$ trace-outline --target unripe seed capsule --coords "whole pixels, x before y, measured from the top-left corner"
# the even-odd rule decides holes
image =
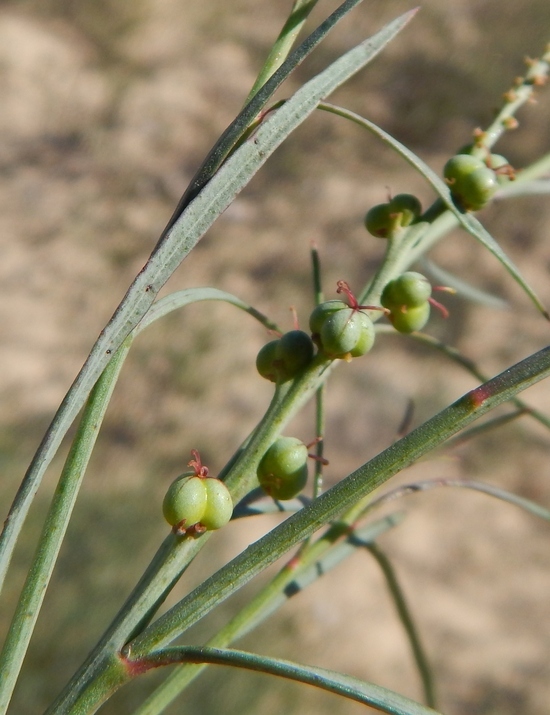
[[[205,529],[212,530],[218,529],[225,525],[231,518],[233,507],[231,496],[225,484],[220,479],[209,477],[202,477],[193,472],[192,474],[185,473],[175,480],[169,488],[163,502],[163,513],[166,520],[171,526],[178,527],[182,533],[192,527],[199,525]]]
[[[444,167],[444,174],[453,196],[463,209],[475,211],[483,207],[493,195],[498,187],[497,177],[493,170],[488,168],[480,158],[465,154],[460,154],[451,158]]]
[[[206,493],[206,498],[207,502],[205,511],[199,523],[208,530],[217,530],[229,522],[231,518],[233,510],[233,505],[230,493],[224,482],[216,478],[207,478],[203,480]]]
[[[256,360],[256,367],[260,375],[271,382],[277,382],[277,372],[276,363],[278,352],[278,348],[279,340],[273,340],[263,346],[258,353]]]
[[[363,324],[359,317],[360,313],[349,308],[336,312],[326,318],[321,328],[320,339],[323,351],[329,356],[334,358],[343,357],[348,354],[357,346],[361,339],[361,335]]]
[[[278,343],[276,350],[277,356],[277,366],[279,370],[280,380],[291,379],[308,366],[313,357],[314,351],[314,345],[310,336],[302,330],[293,330],[286,333],[277,341]]]
[[[356,315],[361,324],[361,329],[359,339],[354,348],[350,350],[351,357],[359,357],[365,354],[371,350],[374,344],[376,334],[373,322],[364,312],[356,311]]]
[[[390,200],[390,209],[392,214],[401,214],[401,218],[399,220],[399,225],[406,228],[422,215],[422,207],[420,202],[417,197],[411,194],[398,194]]]
[[[396,330],[403,333],[411,333],[422,329],[428,321],[430,314],[430,305],[428,301],[416,307],[409,307],[404,310],[397,308],[391,311],[389,318]]]
[[[329,315],[342,310],[349,310],[349,305],[340,300],[329,300],[317,305],[311,313],[309,321],[309,326],[312,334],[319,335],[321,331],[324,322]]]
[[[372,235],[382,238],[389,238],[394,233],[400,229],[408,226],[418,219],[422,212],[422,208],[420,202],[414,195],[408,194],[398,194],[387,203],[377,205],[371,208],[367,213],[365,217],[365,226]]]
[[[259,483],[269,495],[276,499],[284,500],[293,498],[302,491],[307,482],[308,474],[307,466],[308,452],[306,445],[296,438],[290,437],[280,437],[269,447],[259,464],[257,472]]]
[[[385,307],[391,310],[402,306],[413,307],[418,307],[427,301],[431,297],[432,289],[430,282],[421,274],[413,271],[408,271],[388,283],[383,290],[381,297],[381,304]]]
[[[376,237],[383,238],[388,238],[393,224],[391,216],[392,211],[389,203],[374,205],[367,213],[365,217],[365,226],[369,233]]]

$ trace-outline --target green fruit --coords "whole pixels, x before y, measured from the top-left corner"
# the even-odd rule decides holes
[[[411,307],[417,307],[426,302],[431,295],[432,289],[431,285],[427,279],[421,274],[413,271],[408,271],[388,283],[383,290],[381,297],[381,304],[390,310],[404,306]]]
[[[307,467],[308,451],[306,445],[296,438],[288,437],[279,437],[268,449],[259,464],[257,474],[260,485],[273,498],[282,500],[291,499],[301,492],[307,483],[308,473]]]
[[[374,344],[375,334],[373,323],[367,315],[361,311],[350,307],[342,301],[336,300],[331,300],[316,306],[310,317],[310,326],[315,340],[322,351],[331,359],[361,356],[370,350]]]
[[[374,343],[374,327],[371,320],[364,312],[348,308],[336,312],[326,318],[322,326],[320,334],[320,342],[323,350],[330,358],[343,358],[349,355],[358,356],[367,353]]]
[[[330,300],[317,305],[312,312],[309,321],[309,326],[311,331],[314,336],[319,336],[324,322],[329,315],[342,310],[349,310],[349,305],[340,300]]]
[[[407,227],[420,217],[422,213],[422,207],[420,202],[416,196],[409,194],[397,194],[390,202],[391,214],[401,214],[399,221],[400,226]]]
[[[222,527],[230,521],[233,511],[233,505],[231,495],[225,483],[216,478],[207,478],[203,480],[206,493],[206,509],[199,523],[208,530],[216,530]]]
[[[276,382],[278,378],[278,373],[276,363],[278,352],[278,348],[279,340],[273,340],[263,346],[258,353],[256,360],[256,368],[261,376],[273,382]]]
[[[372,235],[382,238],[387,238],[400,229],[408,226],[418,219],[422,212],[422,208],[420,202],[414,195],[408,194],[398,194],[387,203],[377,205],[371,208],[367,213],[365,217],[365,226]]]
[[[481,209],[492,197],[499,186],[495,172],[486,166],[480,158],[465,154],[460,154],[451,158],[444,167],[444,175],[451,190],[453,197],[463,209],[474,211]]]
[[[198,525],[209,530],[219,529],[229,521],[232,515],[233,507],[231,496],[225,484],[217,478],[202,477],[193,472],[192,474],[185,473],[176,479],[169,488],[163,502],[163,513],[166,520],[169,524],[175,527],[179,526],[182,532]]]
[[[303,331],[294,330],[286,333],[279,339],[271,341],[261,348],[256,359],[256,368],[261,376],[273,382],[283,382],[293,378],[311,362],[314,352],[314,345],[310,336]]]
[[[376,237],[383,238],[388,238],[394,224],[391,217],[391,208],[389,203],[374,205],[367,213],[365,217],[365,226],[369,233]]]
[[[355,314],[361,325],[361,329],[358,341],[355,346],[348,353],[353,357],[359,357],[365,354],[371,350],[374,344],[376,334],[373,322],[365,313],[356,310]]]
[[[430,305],[428,301],[416,307],[396,308],[392,310],[389,318],[396,330],[403,333],[411,333],[415,331],[420,330],[426,325],[430,315]]]
[[[286,333],[280,338],[276,349],[277,355],[277,365],[281,380],[291,379],[308,366],[313,357],[314,351],[314,345],[310,336],[302,330],[293,330]]]

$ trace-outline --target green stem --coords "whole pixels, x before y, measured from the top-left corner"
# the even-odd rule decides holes
[[[389,559],[376,543],[372,543],[365,547],[377,561],[383,573],[401,621],[406,632],[423,685],[425,701],[428,706],[435,709],[437,707],[434,684],[431,669],[412,616],[407,604],[404,593],[400,585],[393,567]]]
[[[104,371],[89,396],[76,434],[62,472],[46,519],[37,550],[19,599],[0,657],[0,713],[4,714],[7,710],[50,579],[63,541],[79,490],[116,382],[132,341],[131,336],[122,345]]]
[[[206,644],[209,647],[225,647],[235,640],[242,637],[255,628],[282,606],[293,596],[334,567],[358,548],[373,542],[380,535],[400,522],[400,515],[390,515],[381,520],[359,528],[347,527],[343,521],[334,525],[319,539],[291,559],[267,586],[262,589],[243,609]],[[133,715],[158,715],[191,682],[208,666],[188,664],[173,672],[166,680]]]
[[[550,348],[545,348],[514,366],[467,394],[375,457],[259,540],[252,544],[241,554],[204,582],[143,632],[129,645],[134,657],[140,657],[157,648],[162,647],[180,634],[300,541],[353,506],[392,476],[403,469],[493,408],[550,374]]]
[[[421,332],[415,332],[408,337],[435,348],[459,365],[463,367],[479,381],[484,382],[488,380],[487,375],[477,368],[473,361],[460,353],[457,349],[446,344],[434,337]],[[544,426],[550,429],[550,418],[543,413],[529,405],[519,398],[515,397],[509,401],[513,404],[524,414],[530,416],[539,422]],[[396,335],[396,331],[391,326],[379,326],[377,331]]]

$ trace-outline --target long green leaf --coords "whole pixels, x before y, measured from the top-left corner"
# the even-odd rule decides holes
[[[392,501],[398,498],[441,487],[450,487],[477,491],[511,504],[533,515],[550,522],[550,510],[533,501],[496,486],[474,480],[456,480],[443,478],[439,479],[426,480],[403,485],[381,495],[372,501],[369,506],[369,510],[376,508],[387,502]]]
[[[281,659],[258,655],[237,650],[193,647],[182,646],[165,649],[135,663],[129,661],[129,666],[146,667],[158,667],[179,663],[205,663],[230,666],[268,674],[314,686],[372,707],[382,712],[392,715],[434,715],[435,711],[386,688],[356,678],[323,668],[303,665]]]
[[[111,319],[92,348],[89,356],[59,408],[34,457],[16,496],[0,537],[0,585],[3,583],[17,537],[43,475],[68,429],[99,376],[125,338],[147,313],[160,289],[212,224],[288,135],[310,115],[321,101],[374,58],[383,48],[408,23],[416,11],[411,11],[390,23],[377,34],[348,52],[303,86],[279,110],[268,117],[253,137],[247,141],[232,155],[181,215],[155,248],[149,259],[134,281]]]
[[[219,301],[228,303],[251,315],[269,330],[279,331],[278,326],[263,314],[248,303],[231,294],[221,290],[209,287],[202,288],[192,288],[174,292],[154,303],[144,318],[135,328],[135,335],[139,334],[147,327],[164,316],[189,304],[206,301]]]
[[[319,108],[346,118],[367,129],[396,151],[425,178],[441,198],[447,207],[455,216],[464,229],[480,242],[489,252],[493,254],[522,288],[536,307],[546,319],[550,321],[550,315],[534,291],[520,274],[519,270],[491,235],[471,213],[465,213],[459,210],[453,201],[449,188],[437,174],[414,153],[375,124],[363,117],[351,111],[325,103],[320,103]]]
[[[412,652],[423,686],[425,702],[431,707],[437,708],[434,682],[431,668],[412,614],[394,568],[389,558],[376,543],[370,543],[365,547],[377,561],[382,571],[399,617],[409,641]]]

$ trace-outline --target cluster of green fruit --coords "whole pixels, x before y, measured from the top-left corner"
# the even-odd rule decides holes
[[[381,296],[381,302],[384,307],[389,310],[389,319],[397,331],[404,333],[409,333],[422,329],[428,321],[430,314],[430,302],[432,287],[428,280],[420,273],[409,271],[386,284]]]
[[[373,206],[367,213],[365,217],[365,226],[372,235],[379,238],[391,238],[399,234],[403,229],[408,227],[420,219],[422,212],[422,207],[420,202],[414,195],[408,194],[398,194],[387,202]]]
[[[462,152],[449,159],[444,168],[444,176],[456,204],[461,208],[467,211],[477,211],[484,207],[493,196],[500,185],[514,178],[513,170],[505,157],[495,154],[489,154],[485,160],[470,153],[472,147],[466,147]]]
[[[338,292],[345,292],[350,300],[349,304],[341,300],[329,300],[315,307],[309,319],[311,336],[301,330],[295,329],[268,343],[261,348],[256,358],[256,367],[261,376],[273,382],[284,382],[294,378],[310,364],[315,354],[315,346],[324,358],[349,360],[366,354],[374,344],[375,334],[373,322],[363,310],[365,308],[380,309],[372,306],[359,306],[345,281],[339,281]]]
[[[193,468],[185,472],[176,479],[170,486],[163,501],[163,513],[166,520],[172,527],[175,534],[179,536],[196,536],[206,531],[219,529],[230,521],[233,511],[232,498],[224,482],[219,479],[208,476],[208,469],[202,465],[199,453],[193,449],[194,459],[187,465]],[[291,499],[300,493],[306,485],[308,477],[307,461],[309,456],[307,446],[297,438],[289,437],[279,437],[266,451],[259,464],[257,471],[258,481],[265,491],[273,498],[279,500]]]

